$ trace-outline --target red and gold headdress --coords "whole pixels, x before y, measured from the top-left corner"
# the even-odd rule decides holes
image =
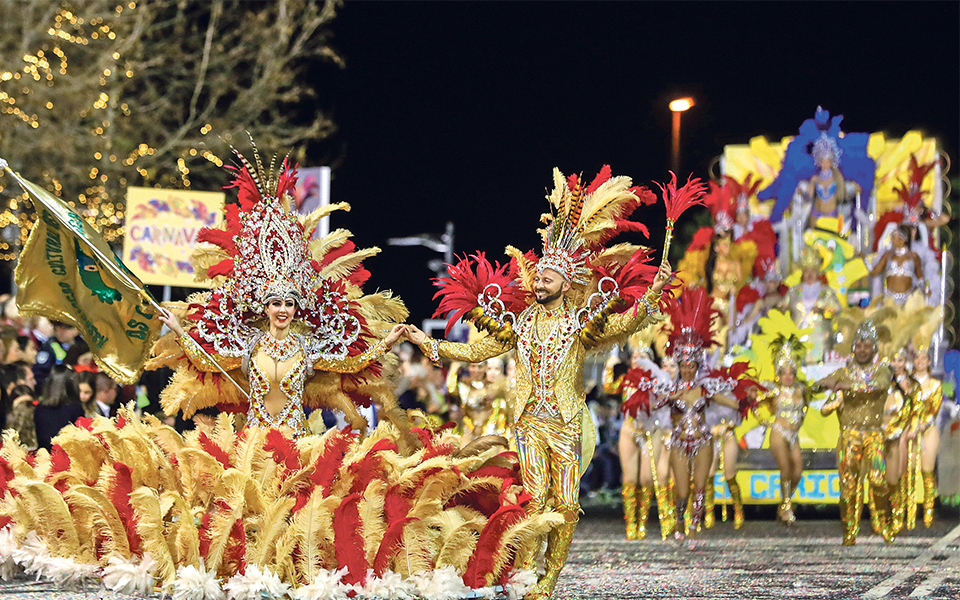
[[[704,197],[704,203],[710,211],[714,220],[714,232],[718,233],[733,229],[737,212],[743,210],[749,210],[749,198],[755,194],[761,181],[752,182],[753,175],[749,173],[742,184],[732,177],[725,177],[722,185],[712,181],[709,184],[709,190]]]
[[[936,165],[936,161],[920,166],[914,154],[910,156],[910,171],[908,181],[895,188],[896,193],[903,204],[900,210],[891,210],[884,213],[878,220],[874,229],[875,238],[874,249],[878,248],[887,231],[892,229],[891,224],[898,224],[903,223],[916,227],[920,225],[923,219],[926,208],[923,199],[922,184],[927,175]]]
[[[666,308],[670,319],[670,329],[668,333],[668,348],[672,357],[679,362],[690,361],[703,365],[704,351],[716,345],[717,341],[714,336],[715,325],[721,314],[713,305],[713,301],[702,287],[686,288],[681,296]]]
[[[655,203],[656,197],[646,188],[632,185],[631,178],[623,176],[611,177],[611,168],[606,164],[586,188],[582,176],[572,175],[566,178],[558,169],[554,169],[554,190],[547,198],[551,205],[552,213],[543,215],[542,220],[549,226],[541,231],[544,241],[544,252],[537,264],[537,270],[551,269],[561,274],[567,281],[583,285],[589,284],[591,272],[587,265],[588,259],[608,240],[619,232],[631,230],[647,233],[644,225],[626,220],[638,206]]]
[[[923,196],[921,189],[924,178],[936,166],[934,161],[920,167],[914,154],[910,156],[910,177],[908,183],[895,189],[903,204],[903,221],[914,226],[918,226],[923,216],[924,209]]]

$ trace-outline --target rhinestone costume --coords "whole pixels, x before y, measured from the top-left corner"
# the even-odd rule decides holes
[[[250,402],[247,417],[247,427],[288,427],[296,438],[307,433],[307,422],[303,407],[303,394],[305,381],[317,370],[339,373],[356,373],[382,357],[389,349],[382,339],[361,354],[343,359],[328,359],[317,355],[315,342],[306,336],[291,333],[282,341],[275,340],[270,333],[262,332],[254,337],[241,358],[213,355],[214,360],[227,371],[241,368],[249,377]],[[196,341],[189,334],[179,337],[180,344],[188,358],[197,370],[208,372],[218,372],[218,366],[201,352]],[[272,380],[263,370],[258,359],[262,356],[275,360],[276,348],[281,347],[282,361],[296,359],[278,381]],[[263,401],[273,386],[277,386],[288,400],[276,416],[270,416]]]

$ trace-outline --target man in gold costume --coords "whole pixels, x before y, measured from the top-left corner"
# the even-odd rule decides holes
[[[891,380],[891,372],[886,363],[874,363],[877,352],[878,334],[877,327],[868,320],[860,324],[852,345],[853,359],[847,366],[836,371],[817,383],[818,389],[831,389],[836,397],[820,408],[823,415],[837,412],[841,430],[837,453],[838,468],[840,479],[840,507],[843,530],[843,545],[855,545],[859,531],[863,496],[863,484],[866,479],[873,491],[882,535],[888,543],[893,541],[896,533],[892,518],[891,500],[895,491],[887,481],[885,443],[902,433],[904,425],[899,418],[893,419],[884,427],[884,412]]]
[[[470,345],[434,340],[415,327],[409,326],[409,336],[434,362],[443,357],[475,363],[516,349],[515,432],[524,488],[533,498],[526,508],[532,515],[546,510],[548,504],[566,520],[549,534],[546,555],[546,573],[526,599],[550,598],[565,561],[579,517],[579,480],[593,453],[596,435],[585,402],[583,367],[588,349],[614,337],[628,335],[659,320],[657,305],[664,287],[671,275],[669,262],[648,269],[648,277],[654,281],[621,313],[600,309],[616,297],[621,301],[631,287],[624,282],[605,295],[603,282],[596,296],[604,295],[601,305],[577,302],[600,278],[593,269],[605,259],[604,248],[594,241],[610,230],[590,224],[614,222],[599,218],[600,210],[620,210],[623,205],[639,204],[646,190],[631,187],[627,177],[611,178],[606,167],[588,188],[573,177],[570,183],[555,170],[556,189],[550,199],[558,211],[545,235],[544,255],[535,263],[519,260],[521,270],[527,265],[527,283],[536,301],[519,306],[515,317],[507,327],[511,335],[490,335]],[[503,282],[503,290],[514,289],[511,283]],[[532,559],[527,561],[527,568],[533,569]]]

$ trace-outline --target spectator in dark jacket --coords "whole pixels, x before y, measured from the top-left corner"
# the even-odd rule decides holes
[[[40,400],[34,412],[34,417],[38,447],[50,450],[51,446],[51,441],[59,432],[65,426],[73,423],[79,418],[84,416],[84,410],[80,402],[79,393],[74,371],[65,365],[55,365],[51,370],[44,386]]]
[[[71,325],[60,322],[53,322],[54,334],[40,346],[33,370],[38,386],[42,389],[46,379],[53,366],[62,364],[70,347],[74,344],[79,331]]]

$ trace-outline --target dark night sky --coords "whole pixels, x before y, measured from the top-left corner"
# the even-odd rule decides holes
[[[605,163],[640,183],[667,179],[670,138],[668,100],[678,94],[693,96],[699,104],[683,116],[681,173],[705,177],[708,165],[727,145],[765,134],[770,140],[793,134],[818,105],[844,116],[844,131],[883,131],[895,138],[914,128],[936,136],[955,162],[950,176],[956,176],[960,145],[960,4],[954,2],[662,3],[347,2],[332,25],[336,46],[348,62],[345,71],[322,65],[314,72],[320,107],[330,112],[340,129],[333,138],[309,150],[318,161],[339,160],[332,184],[332,200],[352,203],[352,213],[335,215],[332,226],[352,229],[359,246],[381,245],[384,253],[366,262],[373,273],[369,288],[392,289],[405,299],[416,323],[434,309],[426,261],[439,255],[424,248],[386,247],[386,237],[442,231],[446,220],[456,224],[456,252],[483,250],[499,260],[507,243],[525,250],[537,246],[536,229],[553,168],[592,175]],[[650,226],[653,245],[660,245],[662,216],[647,209],[636,216]]]

